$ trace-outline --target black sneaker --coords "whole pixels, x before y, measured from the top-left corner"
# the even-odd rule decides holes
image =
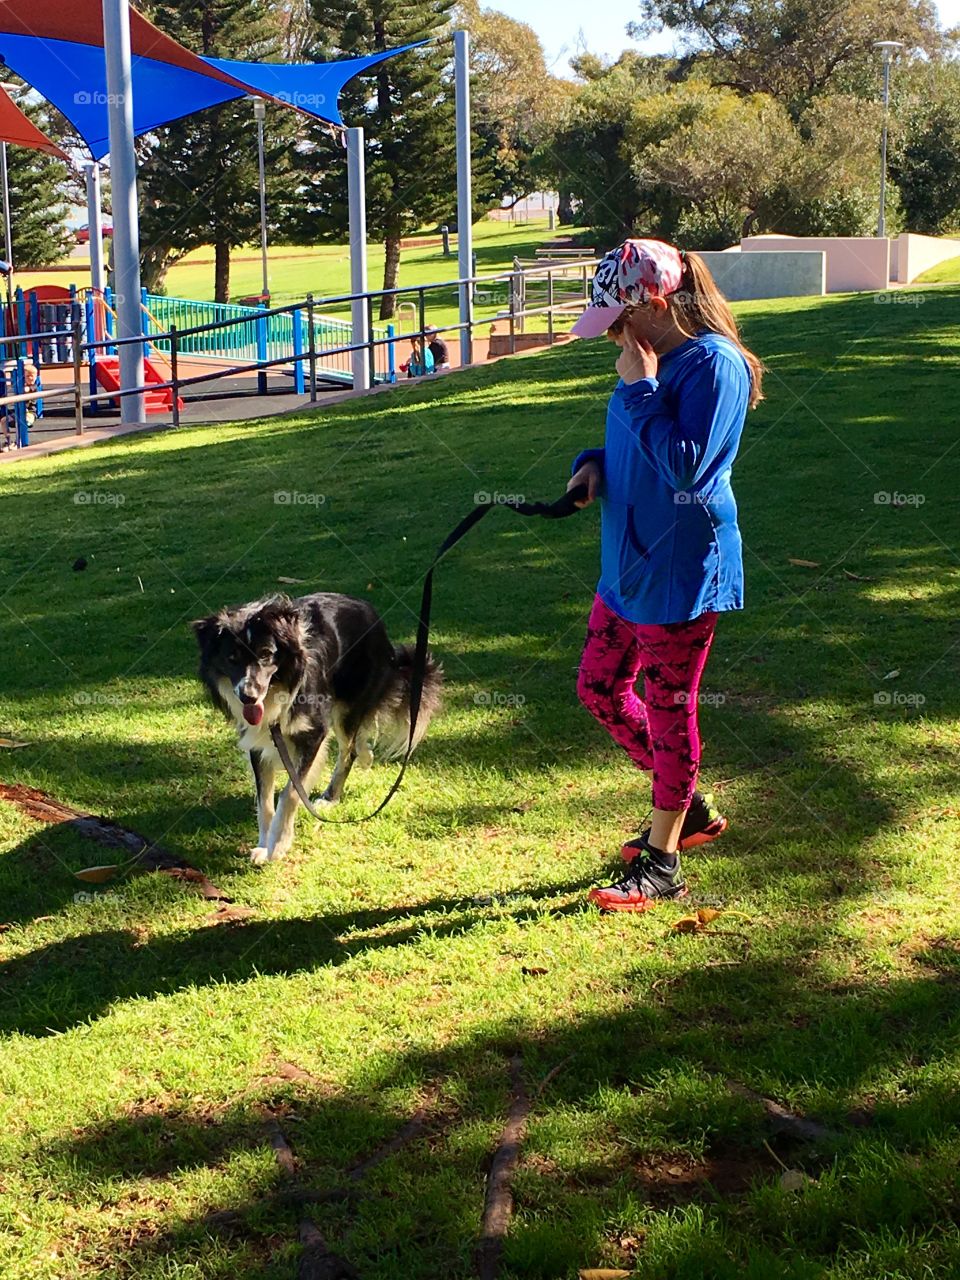
[[[668,863],[668,856],[648,844],[644,836],[637,842],[642,847],[633,857],[629,871],[622,880],[611,885],[591,890],[587,898],[604,911],[620,911],[641,912],[649,909],[664,899],[679,899],[687,896],[688,890],[681,876],[679,857],[674,857],[672,867]]]
[[[714,806],[712,792],[705,795],[695,791],[681,828],[678,845],[680,851],[686,851],[719,838],[727,828],[729,822]],[[648,827],[638,838],[628,841],[622,846],[621,855],[624,861],[632,862],[646,845],[650,832]]]

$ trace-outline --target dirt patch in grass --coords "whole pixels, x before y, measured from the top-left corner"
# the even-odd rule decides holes
[[[960,978],[960,937],[952,936],[942,936],[932,937],[920,935],[903,945],[900,952],[917,964],[934,971],[943,978],[956,979]]]
[[[668,1207],[703,1199],[729,1199],[745,1194],[755,1182],[772,1179],[783,1170],[774,1157],[765,1151],[733,1151],[726,1153],[711,1153],[697,1160],[686,1154],[678,1154],[648,1157],[633,1164],[633,1174],[654,1207]]]

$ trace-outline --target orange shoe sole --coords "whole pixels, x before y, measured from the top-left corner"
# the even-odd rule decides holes
[[[725,832],[729,825],[726,817],[721,817],[708,829],[688,837],[680,842],[678,848],[678,852],[685,852],[716,840]],[[635,859],[639,851],[636,845],[625,843],[621,849],[621,856],[624,861],[629,863]]]
[[[644,896],[635,901],[629,902],[609,902],[604,900],[602,896],[602,890],[591,890],[587,900],[593,902],[601,912],[625,912],[640,913],[653,909],[665,902],[677,901],[689,896],[689,889],[685,886],[682,890],[668,898],[651,898]]]

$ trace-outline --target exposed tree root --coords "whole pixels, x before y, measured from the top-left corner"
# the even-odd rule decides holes
[[[836,1136],[832,1130],[812,1119],[794,1114],[775,1101],[763,1096],[734,1080],[726,1080],[727,1088],[736,1095],[761,1104],[771,1122],[774,1131],[808,1142],[816,1142]]]
[[[0,799],[12,804],[34,820],[58,825],[68,824],[80,835],[108,848],[119,849],[128,856],[127,869],[161,873],[196,886],[205,899],[226,902],[232,901],[201,872],[187,864],[175,855],[141,835],[106,818],[73,808],[38,789],[21,784],[0,783]]]
[[[476,1252],[477,1274],[481,1280],[494,1280],[498,1272],[503,1243],[513,1210],[511,1180],[519,1158],[520,1146],[525,1130],[531,1106],[522,1077],[522,1058],[517,1053],[510,1061],[512,1098],[509,1113],[490,1167],[480,1237]]]

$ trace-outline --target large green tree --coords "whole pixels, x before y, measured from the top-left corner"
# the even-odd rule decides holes
[[[597,71],[568,103],[555,130],[542,151],[541,165],[552,168],[554,184],[559,191],[570,193],[578,208],[578,221],[593,228],[599,241],[606,243],[635,232],[639,226],[670,225],[678,213],[678,198],[665,188],[644,183],[635,166],[639,146],[656,144],[669,134],[670,122],[651,117],[648,134],[642,144],[636,112],[639,104],[648,100],[659,104],[668,86],[665,68],[650,61],[641,68],[632,61]]]
[[[740,95],[729,89],[689,80],[661,98],[648,98],[637,104],[629,137],[637,154],[634,170],[645,185],[674,192],[680,207],[675,224],[666,229],[687,245],[708,249],[726,248],[744,234],[766,232],[797,234],[866,234],[876,209],[875,147],[880,115],[875,105],[846,97],[819,97],[797,126],[781,102],[767,94]],[[667,136],[651,146],[651,122]]]
[[[67,194],[70,171],[62,161],[38,151],[9,144],[7,148],[10,198],[13,261],[17,269],[37,268],[57,262],[65,253],[72,239],[64,224],[69,209]],[[48,137],[54,133],[48,113],[42,106],[22,100],[17,104]]]
[[[928,234],[956,233],[960,226],[960,68],[955,61],[936,67],[918,67],[896,77],[897,126],[891,140],[889,171],[899,191],[904,219],[910,230]]]
[[[932,0],[775,0],[640,0],[641,19],[629,29],[638,38],[667,29],[680,34],[687,63],[697,75],[746,93],[763,92],[781,99],[797,116],[813,96],[826,91],[865,91],[877,83],[879,57],[872,44],[879,39],[900,40],[910,49],[934,55],[945,46]]]
[[[259,239],[259,207],[256,127],[249,102],[239,101],[208,109],[157,131],[140,143],[141,248],[144,280],[150,287],[159,288],[169,267],[188,250],[204,245],[213,245],[215,298],[220,302],[229,299],[230,254],[232,249]],[[160,28],[203,56],[234,57],[264,60],[280,57],[283,31],[280,10],[255,0],[164,0],[149,7],[148,14]],[[280,222],[284,202],[289,198],[288,167],[299,124],[291,111],[268,105],[267,136],[268,209],[274,227]]]
[[[368,225],[371,238],[379,238],[385,246],[384,290],[398,287],[402,237],[424,226],[453,218],[456,206],[454,91],[449,73],[450,45],[434,38],[445,31],[452,0],[315,0],[313,14],[317,32],[315,58],[334,58],[364,55],[419,41],[429,41],[425,46],[391,58],[366,75],[353,80],[341,94],[341,112],[347,125],[365,129]],[[302,239],[343,239],[347,229],[346,167],[341,152],[337,158],[328,145],[305,144],[300,148],[296,214],[290,234]],[[394,315],[395,297],[381,298],[381,319]]]

